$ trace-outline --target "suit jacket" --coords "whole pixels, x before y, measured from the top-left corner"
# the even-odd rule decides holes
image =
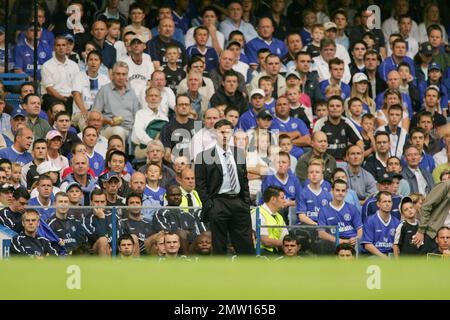
[[[419,192],[418,183],[415,175],[406,165],[403,169],[403,176],[410,186],[410,189],[411,193],[415,193]],[[426,192],[426,194],[430,194],[429,193],[434,186],[434,181],[430,172],[420,169],[420,171],[424,177],[427,183]]]
[[[421,208],[420,213],[421,218],[420,221],[418,231],[422,233],[426,233],[429,237],[433,239],[436,235],[437,231],[444,223],[450,209],[450,181],[438,183],[436,186],[427,196]]]
[[[216,146],[213,147],[202,152],[196,157],[195,166],[196,189],[203,205],[201,218],[203,222],[209,221],[208,217],[214,205],[212,201],[218,194],[223,182],[223,171],[219,156],[216,151]],[[244,151],[236,147],[231,147],[232,152],[237,166],[237,174],[239,178],[240,192],[239,196],[245,203],[250,204],[250,196],[247,176],[247,172]]]

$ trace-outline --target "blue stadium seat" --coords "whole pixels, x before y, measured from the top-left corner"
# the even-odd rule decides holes
[[[4,73],[0,74],[0,81],[6,86],[19,86],[28,79],[28,75],[24,73]]]

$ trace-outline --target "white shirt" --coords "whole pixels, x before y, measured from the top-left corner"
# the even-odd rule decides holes
[[[216,151],[219,157],[221,164],[223,172],[223,180],[222,185],[218,193],[221,194],[227,193],[238,194],[240,193],[240,186],[237,171],[237,166],[233,155],[229,147],[226,152],[227,154],[227,158],[229,158],[232,165],[235,177],[237,187],[236,190],[231,190],[231,185],[230,174],[228,173],[227,160],[225,157],[223,148],[216,144]]]
[[[394,33],[398,33],[399,31],[398,22],[394,17],[390,17],[384,21],[381,28],[385,37],[386,47],[389,47],[389,36]],[[410,36],[418,40],[420,39],[419,32],[417,24],[413,19],[412,21],[412,27]]]
[[[79,71],[74,77],[72,84],[72,92],[79,92],[84,103],[88,111],[90,111],[94,104],[95,98],[98,92],[102,87],[110,82],[110,79],[105,75],[98,73],[98,77],[94,78],[89,77],[85,71]],[[74,100],[73,105],[73,114],[80,113],[80,109]],[[97,80],[98,84],[97,88],[91,90],[90,80]]]
[[[421,23],[418,28],[419,30],[419,39],[416,39],[420,42],[419,43],[427,42],[428,41],[428,37],[426,28],[425,23]],[[447,33],[445,29],[442,24],[439,24],[440,27],[442,31],[443,37],[442,36],[443,42],[447,43],[448,42],[447,38],[448,39]]]
[[[419,44],[417,40],[415,38],[409,37],[404,40],[408,43],[407,44],[408,49],[406,55],[412,59],[414,59],[414,57],[418,52],[419,48]],[[387,56],[391,56],[392,55],[392,51],[390,47],[391,46],[387,46]]]
[[[168,87],[164,87],[161,91],[161,98],[160,109],[159,111],[167,117],[168,116],[169,108],[173,110],[175,106],[176,102],[176,98],[174,93],[173,90]],[[147,87],[142,87],[140,93],[136,95],[138,96],[141,106],[147,106],[146,97],[145,90],[146,92]]]
[[[233,70],[242,74],[244,78],[245,82],[247,82],[247,74],[249,69],[249,65],[241,61],[238,61],[237,63],[232,66],[232,68]]]
[[[211,129],[203,128],[197,132],[193,137],[191,141],[190,150],[190,152],[191,160],[195,160],[198,154],[206,150],[211,148],[216,144],[217,140],[216,134],[214,129]]]
[[[138,144],[142,144],[146,145],[153,140],[146,132],[146,128],[150,122],[157,119],[167,121],[169,121],[167,117],[158,109],[158,113],[156,113],[149,108],[147,103],[144,108],[138,111],[135,116],[135,121],[133,127],[132,134],[131,138],[133,143]]]
[[[69,162],[67,158],[65,156],[59,155],[57,158],[53,159],[48,155],[47,158],[47,160],[52,162],[52,164],[56,167],[61,168],[60,172],[60,176],[62,176],[62,174],[67,167],[69,167]]]
[[[127,50],[123,41],[119,40],[118,40],[114,43],[114,47],[116,50],[117,61],[119,61],[125,59],[127,56]]]
[[[154,71],[154,67],[150,57],[149,59],[142,58],[142,63],[138,65],[133,60],[130,56],[128,56],[121,61],[126,62],[129,68],[128,75],[128,80],[130,87],[134,90],[137,96],[142,90],[146,91],[145,90],[147,83],[151,78],[151,76]]]
[[[318,71],[319,81],[320,82],[324,80],[329,80],[331,76],[329,70],[329,64],[325,61],[321,55],[317,57],[313,58],[313,62],[312,71]],[[347,85],[350,81],[351,79],[351,74],[348,65],[344,63],[344,76],[343,74],[342,82],[346,83]]]
[[[196,27],[189,28],[185,36],[185,47],[187,48],[193,45],[195,45],[194,34]],[[216,30],[216,34],[219,45],[222,50],[224,48],[225,40],[223,33],[218,30]],[[211,38],[209,35],[206,45],[213,48]]]
[[[78,65],[73,61],[68,58],[66,58],[64,63],[62,63],[55,58],[57,57],[53,57],[43,64],[41,72],[42,79],[41,83],[42,93],[46,93],[46,88],[51,87],[64,97],[69,97],[72,93],[72,82],[75,76],[79,71]]]
[[[426,195],[426,191],[427,183],[422,173],[421,172],[419,167],[416,169],[414,169],[408,166],[408,167],[414,174],[416,178],[419,192],[420,193],[424,195]]]

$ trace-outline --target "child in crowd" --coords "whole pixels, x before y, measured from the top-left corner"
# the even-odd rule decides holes
[[[362,120],[363,108],[362,101],[358,98],[356,97],[349,99],[348,104],[347,117],[349,118],[358,130],[360,132],[362,132]]]
[[[375,140],[374,136],[375,132],[375,118],[373,114],[367,113],[362,116],[361,125],[361,131],[360,131],[363,138],[364,148],[364,158],[368,157],[375,152]]]
[[[421,253],[421,246],[417,247],[414,243],[415,235],[418,230],[418,221],[416,217],[416,212],[413,201],[410,197],[404,197],[401,202],[400,207],[400,211],[402,220],[396,229],[393,248],[395,257],[403,256],[408,255],[416,255]]]
[[[16,189],[20,187],[22,187],[21,182],[21,174],[22,166],[20,163],[14,162],[11,166],[11,175],[10,182],[14,187]]]
[[[162,65],[162,69],[166,77],[167,86],[171,88],[176,96],[178,86],[181,81],[186,77],[186,73],[182,67],[177,62],[180,58],[180,54],[178,46],[174,45],[169,45],[166,49],[165,53],[165,57],[167,62]]]
[[[300,93],[299,87],[289,86],[286,91],[286,96],[287,96],[291,111],[290,112],[290,116],[294,118],[299,118],[305,123],[308,128],[311,128],[311,124],[313,119],[312,114],[312,109],[309,105],[309,107],[303,103],[304,99],[301,98],[304,96],[308,96],[303,93]]]
[[[124,42],[120,40],[120,21],[118,20],[108,20],[107,23],[108,32],[106,38],[106,39],[109,43],[113,45],[116,50],[116,54],[117,60],[118,61],[122,60],[127,57],[127,51]]]
[[[155,164],[149,164],[146,175],[147,180],[147,184],[144,190],[143,197],[143,206],[164,206],[164,197],[166,190],[160,186],[160,181],[162,178],[162,169],[159,165]],[[144,209],[143,212],[144,219],[149,222],[153,222],[153,217],[157,209]]]
[[[270,111],[273,115],[275,115],[275,111],[276,99],[274,99],[272,95],[273,95],[274,88],[270,76],[262,76],[258,81],[258,87],[264,91],[265,96],[264,101],[265,99],[265,108]]]
[[[320,54],[320,43],[323,38],[324,38],[325,32],[324,26],[321,24],[315,24],[312,28],[312,42],[306,47],[306,51],[310,54],[312,58],[318,57]]]
[[[328,113],[327,102],[324,100],[320,100],[316,102],[315,111],[315,116],[312,126],[313,128],[318,119],[325,117],[328,117]]]
[[[295,169],[297,165],[297,158],[291,152],[293,149],[293,145],[291,140],[289,136],[282,133],[279,137],[279,143],[280,151],[284,151],[290,155],[290,160],[291,164],[290,168],[292,172],[295,172]]]

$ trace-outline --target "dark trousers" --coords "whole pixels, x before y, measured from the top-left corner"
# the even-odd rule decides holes
[[[210,226],[212,237],[213,253],[219,255],[227,254],[228,234],[230,235],[231,241],[237,254],[254,254],[255,252],[252,239],[252,231],[250,211],[249,205],[239,198],[235,198],[231,199],[218,197],[213,200],[213,207],[209,215],[210,221]]]

